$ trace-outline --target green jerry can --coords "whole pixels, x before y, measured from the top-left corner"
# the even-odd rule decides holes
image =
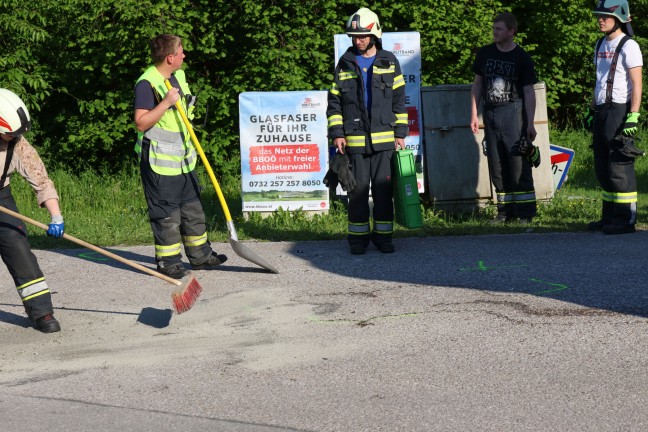
[[[395,218],[397,223],[407,228],[418,228],[422,226],[422,217],[418,189],[414,156],[412,150],[400,150],[394,152],[392,159],[392,178],[395,213]]]

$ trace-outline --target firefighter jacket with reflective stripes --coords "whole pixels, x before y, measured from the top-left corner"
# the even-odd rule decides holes
[[[9,185],[12,173],[17,172],[27,181],[35,192],[38,205],[42,206],[44,202],[50,199],[59,199],[57,192],[53,183],[49,177],[46,169],[36,150],[24,137],[20,137],[11,142],[0,139],[0,176],[0,178],[6,169],[6,177],[0,187],[1,189]],[[9,144],[13,146],[13,153],[7,168],[7,152]]]
[[[333,84],[328,94],[328,104],[327,113],[329,139],[344,137],[347,143],[346,151],[350,153],[371,153],[375,151],[394,150],[395,138],[406,138],[408,130],[408,117],[405,105],[405,83],[398,60],[390,51],[378,49],[372,68],[371,99],[371,116],[367,111],[364,100],[364,85],[362,75],[356,60],[355,49],[351,46],[340,59],[336,68]]]
[[[149,152],[149,162],[152,170],[159,175],[172,176],[193,171],[197,160],[197,154],[187,129],[175,106],[166,111],[156,125],[144,132],[139,132],[135,148],[136,153],[141,157],[142,141],[145,137],[150,141]],[[156,94],[156,98],[160,101],[164,98],[168,91],[164,82],[165,78],[155,67],[151,65],[137,81],[145,80],[149,82]],[[187,109],[186,96],[191,94],[183,71],[179,70],[173,73],[180,86],[181,94],[180,102],[188,118],[193,118],[193,107]]]

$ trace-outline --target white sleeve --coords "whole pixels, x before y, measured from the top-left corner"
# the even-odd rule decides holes
[[[638,44],[635,40],[631,39],[630,38],[622,48],[622,64],[627,68],[625,69],[630,69],[643,66],[643,60],[640,48]]]

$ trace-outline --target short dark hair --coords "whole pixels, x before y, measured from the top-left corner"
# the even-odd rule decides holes
[[[150,40],[151,59],[155,65],[157,65],[163,62],[167,56],[175,53],[182,44],[181,38],[175,35],[169,34],[162,34]]]
[[[517,21],[515,17],[512,13],[508,12],[503,12],[494,17],[493,23],[501,22],[504,23],[509,30],[514,30],[517,34],[517,25],[518,27]]]

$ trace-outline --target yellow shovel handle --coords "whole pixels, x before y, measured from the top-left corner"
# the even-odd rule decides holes
[[[223,210],[226,222],[231,222],[232,218],[222,192],[211,167],[189,120],[186,115],[179,99],[175,105],[185,124],[188,130],[194,145],[206,169],[214,187]],[[165,85],[169,91],[172,87],[172,86],[168,79],[165,79]]]

